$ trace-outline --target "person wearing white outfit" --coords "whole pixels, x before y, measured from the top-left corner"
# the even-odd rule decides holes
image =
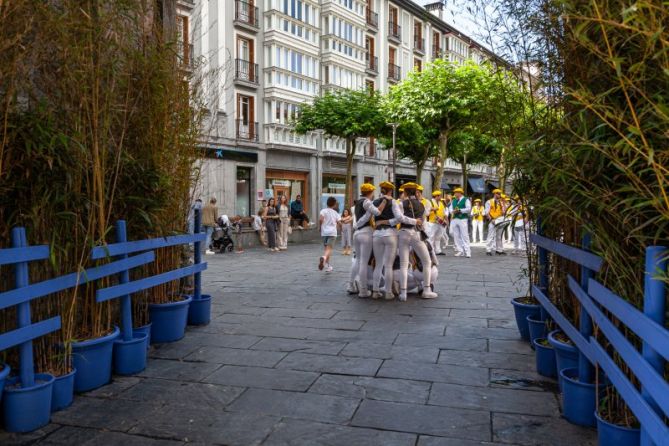
[[[494,197],[485,202],[484,215],[488,221],[487,243],[486,250],[487,255],[492,256],[492,252],[495,251],[496,255],[505,255],[502,237],[506,227],[503,222],[506,211],[506,202],[501,198],[502,192],[500,189],[495,189],[493,192]]]
[[[449,214],[445,220],[445,224],[442,239],[445,248],[444,249],[448,247],[451,232],[450,221],[450,216]],[[443,200],[444,207],[447,214],[452,200],[452,195],[447,193]],[[445,253],[442,254],[445,255]]]
[[[377,299],[383,296],[380,291],[381,279],[383,275],[384,284],[393,284],[393,264],[397,254],[398,240],[398,234],[395,226],[399,223],[411,224],[416,225],[416,220],[405,216],[400,207],[399,203],[393,199],[392,192],[395,186],[389,182],[382,182],[380,185],[382,196],[373,202],[375,207],[379,206],[385,201],[386,206],[378,217],[376,217],[376,226],[373,235],[373,251],[376,264],[374,269],[372,298]],[[386,301],[394,299],[394,295],[390,289],[386,286],[385,297]]]
[[[409,257],[411,248],[420,260],[424,268],[424,284],[425,288],[421,297],[427,299],[431,299],[439,296],[430,289],[432,261],[427,247],[421,238],[420,228],[425,216],[425,208],[416,194],[418,186],[414,183],[406,183],[403,188],[407,198],[402,201],[402,208],[403,214],[407,217],[415,220],[415,224],[402,223],[399,235],[400,277],[400,301],[406,301],[407,296]]]
[[[385,200],[378,208],[374,206],[372,201],[373,193],[376,188],[372,184],[366,183],[361,186],[361,195],[355,203],[354,209],[355,223],[354,227],[355,231],[353,238],[353,247],[355,251],[355,261],[351,273],[347,292],[354,294],[357,290],[359,297],[364,298],[372,296],[368,289],[366,272],[372,249],[372,237],[373,233],[372,222],[372,218],[380,215],[386,205]],[[355,280],[358,276],[359,286],[356,291]]]
[[[468,198],[464,197],[464,189],[457,187],[454,191],[454,197],[449,208],[451,216],[451,225],[453,229],[453,234],[456,251],[455,256],[460,256],[471,257],[471,252],[468,225],[469,218],[471,211],[471,202]]]
[[[432,226],[429,241],[436,255],[442,255],[442,248],[441,246],[446,223],[448,216],[448,210],[444,207],[444,203],[441,199],[441,191],[437,190],[432,192],[433,197],[430,202],[431,206],[431,211],[428,220]]]
[[[472,243],[480,243],[484,241],[483,232],[484,209],[481,203],[481,199],[475,199],[474,202],[471,213],[472,217]]]

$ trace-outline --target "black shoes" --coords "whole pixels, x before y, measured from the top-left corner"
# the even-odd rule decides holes
[[[489,256],[493,256],[492,252],[486,252],[486,255]]]
[[[496,255],[507,255],[507,254],[506,252],[502,252],[496,251]]]

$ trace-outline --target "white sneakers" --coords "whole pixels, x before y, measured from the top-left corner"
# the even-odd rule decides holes
[[[458,251],[458,253],[457,251],[454,255],[455,257],[459,257],[463,256],[463,253]]]
[[[438,295],[429,288],[425,288],[422,293],[420,297],[424,299],[433,299],[438,297]]]
[[[405,290],[401,290],[399,295],[399,299],[402,303],[403,302],[407,301],[407,291]]]
[[[208,248],[205,252],[206,255],[214,255],[215,253],[215,252],[209,249]]]
[[[395,294],[394,296],[393,292],[386,292],[385,295],[384,299],[388,301],[396,299],[395,298]]]
[[[378,299],[383,297],[383,294],[379,291],[373,291],[371,297],[373,299]]]
[[[361,298],[369,298],[371,295],[370,291],[366,289],[364,290],[360,290],[358,296]]]
[[[347,293],[350,294],[356,294],[358,293],[358,289],[357,282],[355,281],[351,282],[350,282],[346,290]]]
[[[331,272],[333,271],[333,267],[329,264],[328,263],[325,269],[326,272]]]

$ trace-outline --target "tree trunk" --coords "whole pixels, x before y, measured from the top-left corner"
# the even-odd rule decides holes
[[[505,190],[506,179],[507,177],[506,166],[505,153],[505,149],[503,146],[500,156],[500,160],[497,172],[499,180],[499,187],[501,190]]]
[[[347,168],[345,190],[345,197],[344,201],[346,209],[350,209],[351,205],[352,205],[350,197],[351,197],[352,185],[352,171],[353,159],[355,152],[355,139],[346,139],[346,152]],[[339,211],[343,211],[343,209]]]
[[[441,189],[441,184],[443,176],[444,164],[447,158],[448,154],[448,130],[441,130],[439,138],[439,143],[440,145],[436,161],[435,184],[437,188]]]
[[[462,187],[465,191],[466,192],[467,191],[468,171],[466,161],[462,162],[461,163],[462,176],[463,182]]]
[[[426,145],[424,149],[421,157],[415,160],[416,164],[416,175],[417,181],[416,179],[417,184],[421,184],[422,180],[422,174],[429,155],[429,151],[430,145]]]

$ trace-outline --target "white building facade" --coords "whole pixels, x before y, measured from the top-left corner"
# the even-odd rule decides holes
[[[230,215],[250,215],[256,212],[263,197],[287,195],[290,200],[301,194],[307,211],[313,218],[318,214],[321,194],[343,194],[346,172],[344,141],[324,138],[318,133],[296,135],[290,124],[299,115],[301,107],[329,89],[348,88],[354,89],[373,88],[385,93],[410,72],[437,58],[460,62],[470,59],[480,62],[494,56],[478,44],[442,21],[443,7],[439,2],[424,7],[408,0],[179,0],[177,10],[184,60],[199,62],[195,68],[205,73],[206,118],[203,131],[200,195],[204,198],[215,196],[223,212]],[[364,182],[378,183],[388,178],[390,150],[380,150],[375,140],[358,141],[352,172],[355,191]],[[428,162],[422,178],[425,189],[444,188],[462,183],[460,165],[448,161],[442,185],[433,185],[434,170]],[[416,180],[415,166],[400,159],[397,164],[397,183]],[[474,165],[469,171],[475,186],[495,175],[491,167]]]

